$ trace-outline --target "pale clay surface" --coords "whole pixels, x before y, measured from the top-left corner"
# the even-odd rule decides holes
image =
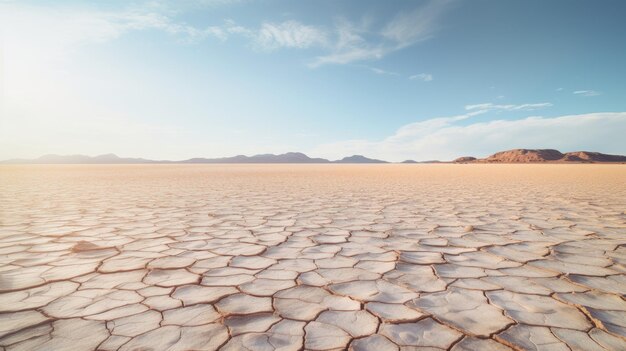
[[[102,166],[0,166],[0,350],[511,350],[626,350],[626,165],[136,165]]]

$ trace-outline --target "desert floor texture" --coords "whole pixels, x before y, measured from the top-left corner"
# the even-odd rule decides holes
[[[0,350],[378,350],[626,350],[626,165],[391,165],[196,165],[0,166]]]

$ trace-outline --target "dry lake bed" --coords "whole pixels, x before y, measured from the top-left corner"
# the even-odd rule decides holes
[[[395,165],[188,165],[0,166],[0,350],[431,350],[626,350],[626,165]]]

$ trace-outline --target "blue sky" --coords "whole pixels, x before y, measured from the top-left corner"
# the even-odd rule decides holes
[[[48,153],[92,155],[113,152],[119,155],[167,159],[301,151],[313,156],[336,158],[355,153],[395,161],[406,159],[448,159],[464,155],[484,156],[508,148],[558,148],[563,151],[588,150],[626,154],[626,25],[622,17],[626,10],[624,1],[264,1],[194,0],[178,1],[0,1],[1,84],[0,89],[0,158],[33,157]]]

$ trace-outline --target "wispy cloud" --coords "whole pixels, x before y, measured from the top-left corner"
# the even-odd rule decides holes
[[[366,65],[358,65],[358,67],[361,67],[370,71],[378,75],[395,76],[400,76],[400,74],[396,72],[383,69]]]
[[[383,70],[384,69],[375,68],[370,68],[373,72],[377,74],[392,75],[396,76],[399,74],[394,72]]]
[[[612,153],[623,153],[626,148],[626,140],[621,135],[626,125],[626,111],[613,113],[597,113],[551,117],[530,117],[514,120],[503,119],[466,124],[459,123],[470,118],[469,114],[451,117],[436,118],[414,123],[401,127],[392,135],[379,141],[361,140],[350,140],[320,145],[310,153],[333,159],[347,154],[362,154],[372,157],[395,161],[401,161],[405,159],[426,160],[431,159],[450,160],[460,156],[472,156],[483,157],[497,151],[515,148],[554,148],[566,151],[574,151],[582,149]]]
[[[395,49],[403,48],[411,45],[417,42],[430,38],[437,28],[438,20],[441,15],[447,7],[449,1],[430,1],[423,6],[408,12],[399,13],[386,25],[381,34],[395,44]]]
[[[409,79],[412,80],[417,80],[425,82],[429,82],[433,80],[433,76],[432,74],[424,73],[420,73],[422,74],[417,74],[409,76]]]
[[[373,43],[365,38],[370,34],[369,23],[365,22],[357,24],[344,19],[340,19],[335,23],[333,42],[330,53],[319,56],[309,63],[309,67],[317,67],[327,64],[345,64],[360,61],[379,59],[386,54],[386,49],[377,43]]]
[[[550,103],[542,103],[520,104],[517,105],[513,104],[500,104],[486,103],[467,105],[465,106],[465,110],[474,110],[497,111],[530,111],[534,110],[554,106]]]
[[[578,91],[573,91],[573,94],[576,95],[587,97],[589,97],[601,95],[601,92],[593,90],[576,90]]]
[[[72,45],[89,42],[102,42],[115,39],[130,31],[158,30],[173,36],[183,42],[196,42],[209,38],[225,41],[234,36],[244,37],[251,41],[253,47],[268,51],[284,48],[305,49],[315,48],[323,53],[312,58],[308,65],[313,68],[328,64],[344,64],[377,60],[391,53],[408,47],[431,37],[438,27],[438,19],[448,7],[449,0],[437,1],[432,0],[412,11],[400,13],[381,26],[373,27],[373,21],[364,20],[355,22],[345,19],[337,19],[333,26],[327,27],[308,24],[293,20],[288,20],[281,22],[263,22],[258,26],[243,26],[230,19],[204,26],[193,25],[177,19],[179,15],[168,2],[158,1],[120,11],[107,11],[84,8],[56,7],[52,8],[23,5],[10,3],[2,7],[0,18],[8,26],[12,27],[18,17],[22,23],[39,23],[38,28],[51,28],[49,36],[54,38],[52,41],[61,45]],[[211,0],[197,6],[214,5],[223,1]]]
[[[336,39],[330,53],[316,57],[310,64],[311,68],[327,64],[345,64],[360,61],[377,60],[391,53],[413,45],[419,42],[430,38],[436,30],[439,18],[448,7],[449,1],[443,1],[431,1],[413,11],[398,14],[381,28],[371,28],[370,23],[366,22],[359,24],[352,23],[344,19],[338,22],[335,29]]]
[[[281,23],[264,23],[256,33],[254,40],[257,45],[264,49],[271,50],[279,48],[294,48],[305,49],[314,46],[326,46],[328,42],[327,34],[325,30],[315,26],[305,25],[292,20]]]
[[[391,53],[408,47],[431,37],[438,27],[437,24],[440,17],[447,8],[450,1],[430,1],[424,5],[406,13],[400,13],[381,27],[372,29],[372,22],[366,20],[355,22],[342,18],[337,19],[332,27],[317,26],[290,20],[279,23],[264,22],[259,28],[237,26],[234,21],[228,20],[222,25],[199,29],[185,25],[172,23],[166,18],[160,18],[159,25],[152,25],[153,28],[159,28],[174,34],[184,34],[191,38],[200,38],[212,36],[224,41],[232,35],[241,35],[251,40],[255,47],[270,51],[282,48],[310,49],[314,48],[327,52],[312,59],[308,65],[313,68],[329,64],[347,64],[357,62],[378,60]],[[424,73],[410,77],[424,81],[432,81],[432,75]],[[370,68],[374,73],[382,74],[395,73],[376,68]]]
[[[125,32],[133,30],[160,30],[171,35],[175,35],[180,36],[181,40],[189,42],[197,41],[210,37],[215,37],[224,41],[233,28],[229,25],[221,26],[214,26],[198,27],[175,21],[169,17],[162,14],[152,12],[146,13],[139,11],[133,12],[126,12],[118,14],[101,14],[103,20],[108,22],[116,32],[116,37]]]
[[[0,4],[0,25],[4,28],[3,39],[10,41],[15,40],[32,41],[42,45],[47,49],[53,47],[59,49],[65,49],[82,44],[104,42],[116,39],[128,32],[135,31],[157,30],[177,37],[184,41],[196,41],[209,37],[213,37],[224,40],[231,34],[236,32],[237,28],[232,22],[226,21],[222,25],[194,26],[181,21],[177,21],[166,14],[156,11],[152,7],[134,8],[118,11],[108,11],[85,8],[32,6],[16,3]]]

